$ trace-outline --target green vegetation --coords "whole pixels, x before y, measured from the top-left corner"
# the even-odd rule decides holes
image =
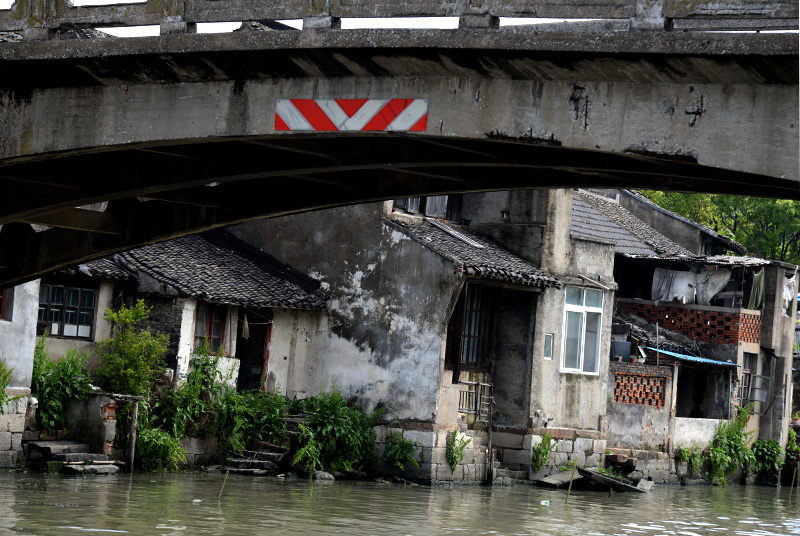
[[[122,307],[117,311],[106,310],[105,319],[112,324],[113,334],[111,338],[98,342],[97,352],[101,359],[101,366],[97,371],[98,384],[108,392],[148,397],[153,383],[167,366],[161,359],[167,348],[168,338],[162,334],[153,334],[141,327],[151,310],[145,307],[143,300],[138,300],[133,307]]]
[[[752,446],[752,450],[754,461],[751,467],[756,476],[771,477],[779,476],[780,470],[784,463],[784,451],[777,442],[771,439],[766,440],[762,439],[758,439]]]
[[[396,465],[399,469],[404,470],[407,463],[411,463],[415,467],[419,468],[419,464],[414,457],[414,448],[421,445],[408,439],[402,437],[402,433],[394,431],[387,436],[386,444],[383,456],[384,461],[390,464]]]
[[[800,201],[767,199],[756,197],[708,194],[691,194],[672,192],[663,192],[646,190],[641,192],[658,205],[704,225],[739,242],[758,257],[800,264]]]
[[[607,468],[603,467],[598,467],[598,472],[607,476],[620,479],[626,479],[625,475],[624,475],[612,466]]]
[[[726,485],[728,475],[740,467],[746,465],[754,466],[755,460],[752,451],[747,445],[750,434],[744,432],[753,409],[752,403],[738,409],[736,417],[732,420],[720,422],[717,426],[716,431],[709,450],[709,459],[711,467],[711,480],[722,486]]]
[[[797,435],[794,429],[790,426],[788,433],[788,438],[785,451],[786,457],[786,462],[795,462],[800,461],[800,445],[798,441]]]
[[[698,474],[701,470],[704,457],[699,445],[691,448],[680,446],[676,451],[676,459],[681,462],[687,463],[687,467],[689,474]]]
[[[42,429],[51,434],[66,426],[66,417],[67,405],[70,398],[84,399],[89,390],[89,377],[83,370],[88,358],[87,353],[79,354],[75,348],[71,349],[57,362],[50,361],[47,350],[47,331],[35,346],[31,388],[31,392],[38,400],[39,405],[37,413],[37,418]]]
[[[463,460],[463,453],[467,446],[471,443],[472,439],[462,435],[460,437],[457,431],[447,437],[446,446],[446,458],[451,469],[451,471],[455,471],[456,466]]]
[[[311,479],[316,470],[323,468],[321,461],[322,451],[321,447],[314,434],[314,430],[300,422],[299,427],[302,446],[295,454],[292,461],[294,465],[302,465],[308,475],[309,479]]]
[[[542,439],[540,443],[533,447],[531,461],[531,468],[533,472],[539,472],[546,464],[551,452],[557,451],[557,443],[546,430],[542,435]]]
[[[177,468],[182,463],[186,461],[185,452],[180,445],[180,440],[169,433],[158,428],[146,428],[138,435],[136,445],[136,455],[135,459],[142,469],[152,471],[160,471]]]
[[[7,387],[10,385],[13,371],[13,367],[9,368],[4,360],[0,360],[0,414],[4,413],[6,405],[11,401],[18,399],[20,395],[8,395],[6,392]]]
[[[305,425],[311,432],[310,437],[320,444],[320,460],[324,467],[337,470],[350,471],[357,469],[374,460],[375,433],[374,428],[376,420],[384,413],[382,409],[368,417],[357,408],[350,408],[341,394],[334,385],[329,391],[321,391],[319,395],[294,402],[294,406],[306,414]]]

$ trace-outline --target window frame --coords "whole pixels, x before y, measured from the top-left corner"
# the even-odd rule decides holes
[[[228,306],[201,301],[197,301],[195,309],[193,332],[193,349],[198,348],[206,338],[209,342],[209,355],[221,355],[225,354],[224,341],[226,331],[228,314]],[[208,319],[205,331],[202,335],[198,335],[198,318],[202,307],[207,307],[209,311]],[[215,321],[221,325],[220,332],[218,337],[213,337],[213,328]],[[218,346],[214,349],[214,340],[218,339]],[[217,313],[221,315],[221,320],[217,320]]]
[[[602,340],[603,310],[605,303],[605,293],[601,290],[589,287],[566,286],[564,294],[564,311],[562,319],[562,338],[560,368],[560,372],[566,373],[598,376],[600,372],[600,351]],[[581,314],[580,343],[577,368],[566,367],[567,351],[568,347],[567,340],[568,331],[567,324],[569,312]],[[594,371],[586,371],[584,362],[586,354],[587,318],[589,314],[598,314],[597,342],[596,340]],[[582,305],[569,304],[567,298],[570,289],[580,289]],[[600,306],[586,306],[587,291],[596,292],[600,294]]]
[[[495,289],[491,286],[468,283],[464,285],[455,308],[447,325],[445,353],[445,369],[453,371],[453,383],[458,383],[460,371],[488,372],[490,367],[490,356],[492,343],[494,335],[495,305]],[[465,326],[477,310],[478,316],[472,324],[473,328],[465,331]],[[465,352],[474,355],[474,359],[463,360]],[[469,305],[474,305],[476,295],[479,302],[476,309]],[[464,349],[467,342],[468,348]]]
[[[49,281],[40,283],[37,317],[37,335],[41,335],[46,328],[50,336],[60,338],[92,341],[95,329],[95,317],[99,292],[98,287],[71,281]],[[57,288],[63,289],[61,303],[53,303],[53,291]],[[76,324],[67,324],[68,308],[73,308],[76,316]],[[70,291],[77,291],[77,300],[74,306],[68,305],[67,301]],[[61,306],[59,321],[52,321],[53,305]],[[91,305],[84,305],[84,297],[87,292],[92,292]],[[65,334],[65,327],[75,325],[75,334]],[[80,326],[88,326],[89,330],[88,334],[80,335]],[[47,302],[41,302],[43,288],[47,288]],[[89,324],[81,323],[81,319],[84,314],[88,314]],[[47,308],[44,320],[40,319],[43,305]],[[58,324],[58,333],[53,332],[53,324]]]

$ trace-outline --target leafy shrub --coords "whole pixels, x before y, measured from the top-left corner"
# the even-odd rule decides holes
[[[542,434],[542,439],[540,443],[533,447],[531,459],[531,468],[533,472],[541,471],[546,464],[548,460],[550,452],[557,451],[557,443],[547,431]]]
[[[56,431],[65,427],[67,406],[70,398],[84,399],[89,389],[89,378],[83,369],[88,358],[87,353],[79,354],[76,348],[70,349],[59,361],[54,362],[49,359],[46,345],[47,331],[35,346],[31,389],[32,395],[37,398],[39,404],[37,414],[42,429],[52,434]]]
[[[766,440],[762,439],[758,439],[753,445],[752,450],[754,461],[751,467],[757,476],[773,476],[778,475],[784,462],[784,451],[777,442],[771,439]]]
[[[174,468],[186,461],[186,452],[181,448],[179,439],[159,428],[148,428],[141,431],[137,438],[135,463],[145,470],[159,470]]]
[[[396,465],[399,469],[404,470],[407,463],[411,463],[415,467],[419,468],[419,464],[414,457],[414,448],[420,444],[403,437],[401,433],[392,431],[387,438],[383,457],[384,461],[390,464]]]
[[[304,424],[299,423],[300,439],[303,445],[295,454],[292,463],[296,465],[301,463],[305,468],[306,472],[310,479],[318,468],[322,468],[321,457],[322,454],[320,445],[316,438],[312,429]]]
[[[21,397],[21,395],[17,395],[11,396],[6,393],[6,389],[10,385],[13,371],[13,367],[9,368],[6,364],[4,360],[0,360],[0,414],[3,414],[5,410],[5,406],[11,401],[15,400]]]
[[[455,471],[455,467],[463,460],[463,453],[467,446],[471,443],[472,439],[462,435],[461,437],[457,431],[447,437],[446,446],[446,458],[451,469],[451,471]]]
[[[285,413],[287,404],[285,398],[277,394],[269,394],[259,391],[241,391],[229,390],[223,395],[219,408],[219,434],[227,449],[236,452],[243,451],[252,440],[267,440],[278,443],[284,436],[286,429]]]
[[[149,333],[142,326],[150,311],[140,298],[133,307],[122,306],[117,312],[106,309],[105,319],[113,325],[113,334],[111,338],[98,342],[96,351],[101,360],[101,367],[97,370],[98,384],[109,392],[148,397],[153,383],[166,366],[160,357],[166,352],[168,341],[166,335]]]
[[[790,462],[797,462],[800,458],[800,444],[798,444],[798,440],[797,435],[794,429],[790,427],[788,434],[788,438],[786,446],[786,460]]]
[[[727,476],[741,466],[746,464],[752,466],[755,462],[752,450],[746,445],[750,434],[744,432],[754,405],[752,403],[739,408],[736,416],[733,420],[719,422],[709,450],[709,459],[711,466],[711,478],[723,486],[727,483]]]
[[[375,433],[374,429],[375,421],[383,413],[383,409],[368,417],[357,408],[349,408],[343,396],[334,385],[329,392],[321,391],[319,395],[307,398],[294,406],[306,413],[305,425],[311,431],[313,436],[320,446],[320,458],[324,466],[332,469],[349,471],[360,467],[374,460]]]

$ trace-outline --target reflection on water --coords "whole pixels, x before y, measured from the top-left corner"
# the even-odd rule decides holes
[[[452,489],[352,483],[310,484],[303,481],[283,482],[270,479],[230,476],[220,497],[223,476],[216,474],[151,475],[147,474],[83,477],[30,474],[1,474],[0,479],[0,535],[75,534],[148,534],[169,535],[222,534],[241,535],[260,534],[323,535],[327,534],[458,535],[484,534],[512,536],[581,534],[600,535],[670,535],[703,536],[722,533],[731,535],[764,536],[800,533],[800,497],[788,489],[731,486],[726,489],[707,487],[657,487],[653,494],[613,494],[583,491],[574,493],[565,505],[566,491],[521,486],[510,488],[467,487]]]

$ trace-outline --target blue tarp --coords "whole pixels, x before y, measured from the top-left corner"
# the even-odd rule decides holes
[[[730,367],[741,366],[731,362],[723,362],[701,357],[692,356],[664,350],[659,350],[652,347],[648,347],[649,350],[657,351],[662,354],[674,357],[680,360],[712,365]]]

